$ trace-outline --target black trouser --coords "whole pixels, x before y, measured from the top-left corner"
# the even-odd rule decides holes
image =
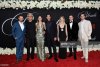
[[[28,60],[30,57],[33,58],[34,58],[34,54],[35,42],[35,38],[31,38],[33,37],[29,38],[26,38],[27,50],[27,56]],[[31,47],[31,51],[30,49]]]
[[[49,55],[52,56],[52,49],[53,47],[54,57],[55,58],[57,58],[56,47],[56,41],[53,40],[55,39],[48,37],[47,38],[47,44],[49,52]]]
[[[75,58],[76,56],[76,47],[73,47],[74,55]],[[71,56],[72,54],[72,46],[70,46],[69,49]]]
[[[71,56],[72,54],[72,47],[73,47],[73,49],[74,59],[76,57],[76,53],[77,47],[76,49],[77,45],[74,45],[76,46],[69,46],[69,51]],[[68,40],[71,41],[77,41],[75,40]]]

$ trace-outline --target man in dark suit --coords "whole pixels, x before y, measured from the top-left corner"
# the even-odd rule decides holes
[[[47,39],[47,44],[49,51],[49,55],[50,55],[48,59],[51,59],[52,57],[52,49],[50,48],[53,48],[54,54],[54,58],[56,62],[58,62],[56,50],[56,43],[57,37],[56,39],[57,34],[56,23],[51,20],[51,15],[49,14],[47,14],[47,15],[46,19],[47,17],[46,25],[46,39],[47,37],[46,41]]]
[[[27,62],[30,58],[31,56],[31,59],[34,59],[34,55],[35,41],[35,32],[36,34],[35,30],[35,26],[36,20],[35,22],[34,17],[32,13],[28,13],[27,15],[27,19],[25,23],[26,29],[26,35],[25,33],[26,37],[26,41],[27,51],[27,60],[26,58]],[[31,51],[30,49],[31,47]]]
[[[24,20],[23,16],[20,15],[18,18],[18,22],[15,22],[12,28],[12,34],[16,42],[16,54],[17,62],[18,62],[22,60],[23,51],[24,45],[24,41],[25,35],[24,37],[25,31],[25,26],[23,20]]]
[[[74,19],[73,15],[70,15],[69,18],[69,22],[67,23],[68,33],[68,41],[77,41],[78,37],[78,23],[74,21]],[[77,47],[73,46],[74,56],[75,61],[77,59],[76,56],[76,48]],[[70,52],[69,57],[73,56],[72,55],[72,46],[70,46],[69,49]]]

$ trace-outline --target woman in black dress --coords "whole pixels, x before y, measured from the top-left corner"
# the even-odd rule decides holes
[[[68,40],[67,27],[67,23],[66,25],[64,16],[61,16],[59,20],[59,23],[57,25],[57,34],[58,40],[59,42],[63,41],[67,41]],[[59,47],[59,58],[64,59],[67,57],[67,53],[65,52],[67,52],[67,48],[63,48]]]

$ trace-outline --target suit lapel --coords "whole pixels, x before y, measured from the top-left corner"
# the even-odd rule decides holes
[[[20,26],[19,22],[18,21],[18,26],[21,31],[22,31],[21,27]]]

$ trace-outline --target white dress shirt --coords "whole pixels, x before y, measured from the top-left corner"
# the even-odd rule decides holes
[[[73,21],[70,21],[70,29],[72,29],[73,23]]]
[[[20,25],[22,32],[24,29],[24,22],[20,22],[19,20],[19,25]]]

